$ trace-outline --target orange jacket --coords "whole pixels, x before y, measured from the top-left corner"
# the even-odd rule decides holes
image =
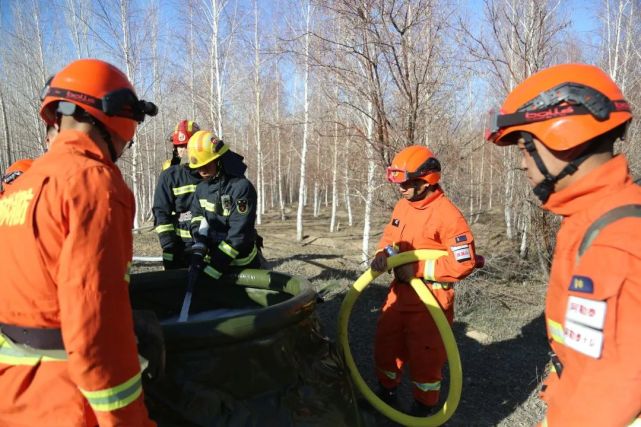
[[[64,361],[43,361],[28,364],[27,359],[12,360],[0,351],[0,425],[13,426],[109,426],[146,427],[155,425],[148,417],[143,401],[138,359],[128,292],[128,264],[132,256],[132,222],[134,211],[134,200],[118,169],[84,133],[67,131],[60,133],[50,151],[35,162],[29,172],[14,183],[0,199],[0,257],[3,261],[0,323],[27,327],[60,328],[67,357]]]
[[[423,200],[414,202],[402,199],[397,202],[390,221],[386,226],[382,237],[378,245],[378,252],[390,244],[398,245],[399,252],[421,249],[447,250],[448,255],[435,260],[413,263],[416,277],[435,282],[455,282],[464,278],[472,272],[475,264],[474,240],[466,220],[456,206],[446,197],[441,189],[437,188],[435,192]],[[417,295],[411,287],[393,280],[388,302],[396,302],[399,309],[422,310],[424,307]],[[444,306],[445,301],[439,301]]]
[[[553,194],[544,207],[553,212],[564,216],[557,238],[546,300],[546,320],[549,340],[563,367],[560,379],[554,372],[548,376],[542,398],[548,403],[547,425],[551,427],[595,426],[628,426],[641,412],[641,220],[637,218],[624,218],[605,227],[577,264],[575,256],[581,241],[588,227],[603,214],[616,207],[627,204],[641,204],[641,187],[634,184],[629,176],[627,162],[623,156],[617,156],[567,188]]]

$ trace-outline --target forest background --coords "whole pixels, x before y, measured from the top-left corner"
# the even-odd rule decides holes
[[[345,227],[359,226],[363,262],[372,252],[371,217],[391,208],[396,198],[395,189],[384,181],[384,169],[398,150],[410,144],[426,144],[442,162],[444,188],[473,224],[486,212],[502,212],[504,237],[517,242],[521,258],[530,257],[545,275],[554,243],[555,220],[538,208],[520,171],[515,150],[498,149],[483,141],[485,114],[524,78],[551,64],[582,61],[602,66],[621,87],[635,110],[640,106],[641,2],[637,0],[487,0],[481,1],[433,0],[5,0],[0,1],[0,166],[3,170],[16,159],[41,155],[45,151],[44,126],[38,117],[39,95],[48,78],[72,59],[95,56],[113,63],[126,72],[142,98],[156,102],[161,112],[140,126],[133,149],[118,163],[137,199],[136,228],[150,220],[153,193],[162,162],[170,156],[168,137],[178,120],[188,118],[215,132],[245,158],[259,197],[258,225],[267,211],[278,212],[284,220],[287,207],[296,210],[296,240],[303,240],[305,207],[317,218],[323,209],[328,213],[327,229],[330,234],[339,228],[338,212],[346,214]],[[633,175],[639,171],[639,125],[634,122],[619,149],[628,154]]]

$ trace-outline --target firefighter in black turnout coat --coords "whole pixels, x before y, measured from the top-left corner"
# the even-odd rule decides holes
[[[247,166],[243,163],[243,157],[230,150],[228,146],[211,132],[199,130],[189,139],[188,147],[189,167],[198,171],[203,180],[197,187],[191,206],[192,217],[191,222],[191,232],[197,244],[192,248],[196,254],[198,246],[205,248],[207,254],[204,258],[203,272],[216,280],[232,267],[247,268],[260,268],[259,249],[257,245],[258,236],[255,227],[257,203],[257,194],[253,185],[244,175]]]
[[[173,164],[161,172],[158,181],[154,196],[153,212],[155,221],[155,230],[158,234],[163,253],[163,263],[166,270],[187,267],[190,261],[185,251],[190,248],[193,242],[190,230],[192,216],[191,209],[192,200],[197,185],[201,180],[200,175],[186,164],[187,144],[190,138],[200,128],[194,121],[182,120],[176,127],[172,136],[172,141],[177,159],[186,159],[177,164]]]

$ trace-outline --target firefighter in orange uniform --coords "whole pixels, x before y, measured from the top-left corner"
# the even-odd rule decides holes
[[[547,414],[541,424],[552,427],[641,425],[641,328],[641,218],[641,188],[632,182],[625,155],[613,155],[613,143],[624,136],[633,114],[621,91],[606,73],[594,66],[581,64],[565,64],[546,69],[526,79],[509,94],[498,113],[491,112],[487,139],[501,146],[516,144],[522,153],[522,166],[544,209],[564,217],[559,230],[549,279],[545,310],[548,338],[554,352],[553,361],[555,368],[548,376],[542,390],[542,398],[547,404]]]
[[[451,324],[453,320],[454,283],[469,275],[475,267],[474,240],[467,222],[459,210],[445,195],[439,184],[441,167],[439,162],[428,148],[423,146],[410,146],[398,153],[387,171],[387,179],[391,182],[398,184],[402,198],[397,202],[390,221],[386,226],[375,257],[371,264],[373,270],[381,272],[387,270],[387,257],[393,252],[402,252],[420,249],[434,249],[447,251],[448,255],[435,260],[416,262],[397,267],[394,271],[395,276],[378,322],[375,340],[375,363],[380,387],[378,394],[387,403],[394,404],[397,399],[396,390],[401,381],[402,366],[407,362],[413,386],[414,403],[410,411],[414,415],[425,416],[434,410],[438,403],[442,377],[442,369],[446,361],[446,353],[437,327],[426,308],[409,284],[410,278],[417,277],[423,279],[427,287],[431,289]]]
[[[128,269],[132,254],[133,196],[115,163],[132,139],[138,123],[157,112],[155,105],[138,99],[127,77],[113,65],[94,59],[74,61],[55,75],[41,105],[40,116],[49,125],[55,124],[60,131],[48,152],[34,162],[28,173],[11,185],[0,200],[0,256],[4,261],[0,308],[0,425],[16,427],[29,426],[101,427],[112,426],[154,426],[144,406],[139,363],[128,291]]]

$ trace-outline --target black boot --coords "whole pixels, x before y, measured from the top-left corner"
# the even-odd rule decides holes
[[[436,406],[432,406],[426,405],[421,402],[414,400],[410,410],[409,414],[416,417],[426,417],[433,413],[437,412],[438,408]]]

